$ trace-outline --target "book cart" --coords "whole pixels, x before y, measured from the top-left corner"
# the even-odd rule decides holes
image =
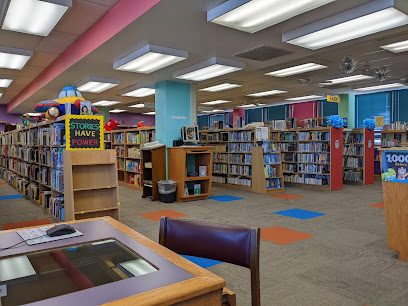
[[[119,184],[128,187],[138,190],[142,190],[141,166],[143,162],[143,158],[140,149],[140,145],[146,143],[155,141],[155,127],[145,127],[143,128],[133,128],[109,131],[104,133],[105,150],[110,148],[116,151],[117,158],[118,178]]]
[[[374,183],[374,131],[366,129],[343,129],[343,136],[343,182],[347,184],[357,184],[368,185]]]

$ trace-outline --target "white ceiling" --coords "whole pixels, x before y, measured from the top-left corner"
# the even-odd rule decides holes
[[[280,102],[287,98],[312,94],[341,93],[350,92],[350,88],[334,91],[323,90],[316,85],[303,86],[298,84],[299,75],[285,78],[276,78],[263,75],[269,68],[288,63],[294,63],[305,58],[325,63],[330,68],[309,73],[305,76],[310,78],[313,84],[332,78],[343,76],[339,68],[339,63],[343,56],[354,55],[359,61],[359,69],[368,64],[373,67],[389,65],[391,72],[391,80],[398,80],[408,72],[408,52],[396,54],[380,49],[380,40],[408,33],[408,26],[401,27],[337,45],[314,51],[281,42],[282,33],[365,3],[370,0],[339,0],[256,33],[250,34],[207,22],[206,17],[207,10],[223,2],[222,0],[163,0],[111,39],[93,52],[71,67],[12,111],[21,112],[31,111],[35,104],[42,100],[54,98],[67,83],[76,82],[89,76],[121,80],[119,85],[100,94],[82,93],[87,100],[99,98],[120,100],[124,103],[111,107],[127,109],[132,112],[144,112],[148,109],[126,108],[135,102],[154,102],[154,96],[143,98],[119,97],[118,92],[122,89],[140,82],[156,82],[164,80],[173,80],[172,73],[178,70],[215,56],[244,61],[247,69],[221,77],[198,83],[199,89],[226,79],[244,82],[242,87],[217,93],[198,92],[198,101],[203,102],[220,99],[233,101],[232,103],[217,105],[217,109],[230,108],[247,101],[246,94],[275,89],[287,89],[288,93],[271,98],[257,100],[270,104]],[[189,51],[189,59],[148,75],[112,70],[113,62],[149,43]],[[291,52],[291,54],[263,62],[238,58],[234,54],[262,45],[266,45]],[[21,73],[31,74],[25,77],[25,84],[29,83],[31,76],[39,73],[44,68],[32,66],[33,58]],[[24,85],[16,89],[11,87],[1,99],[1,103],[7,103]],[[53,38],[53,46],[58,52],[58,41],[76,33],[61,32],[61,37]],[[39,42],[30,36],[24,38],[32,48],[38,48]],[[352,82],[352,85],[377,85],[378,81]],[[70,25],[62,26],[64,19],[56,28],[69,32]],[[0,32],[0,40],[11,33]],[[12,47],[29,48],[23,44],[17,44]],[[81,1],[99,3],[108,1]]]

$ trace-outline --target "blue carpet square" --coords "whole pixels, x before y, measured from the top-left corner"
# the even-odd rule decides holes
[[[8,200],[13,199],[24,198],[21,195],[17,194],[13,195],[0,196],[0,200]]]
[[[180,255],[183,257],[189,260],[194,263],[203,268],[207,268],[218,264],[222,263],[221,261],[217,261],[215,260],[198,257],[185,255]]]
[[[273,213],[300,219],[304,220],[324,215],[326,214],[316,212],[299,209],[288,209],[290,210],[286,210],[275,212]]]
[[[223,196],[219,196],[209,197],[209,199],[210,199],[222,202],[227,202],[232,201],[245,199],[243,198],[233,196],[225,195],[221,195]]]
[[[294,186],[286,185],[285,184],[284,188],[292,188]]]

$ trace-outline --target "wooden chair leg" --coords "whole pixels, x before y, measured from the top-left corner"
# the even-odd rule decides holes
[[[223,294],[222,305],[225,306],[236,306],[236,294],[232,291],[224,287],[223,290]]]

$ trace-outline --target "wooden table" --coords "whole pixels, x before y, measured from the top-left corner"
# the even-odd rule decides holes
[[[122,298],[113,300],[112,297],[104,301],[102,295],[110,296],[120,294],[115,290],[109,290],[111,285],[118,284],[122,287],[126,287],[126,282],[135,281],[138,277],[131,278],[101,286],[91,288],[34,303],[32,305],[55,305],[55,301],[59,305],[68,305],[82,297],[87,305],[193,305],[221,305],[222,295],[222,290],[226,282],[220,277],[196,265],[168,249],[151,240],[121,223],[109,217],[96,218],[69,222],[65,222],[71,224],[84,234],[84,236],[72,238],[30,246],[24,245],[16,249],[7,250],[0,253],[0,259],[10,256],[58,248],[81,243],[85,241],[94,241],[99,239],[114,238],[122,243],[159,268],[160,270],[149,275],[157,274],[156,278],[160,276],[160,283],[164,283],[160,273],[166,273],[166,268],[172,265],[173,269],[165,276],[171,278],[173,274],[176,280],[181,275],[187,279],[160,286],[154,283],[154,279],[150,278],[150,286],[156,286],[157,288]],[[18,230],[0,231],[0,245],[5,246],[12,242],[18,242],[22,239],[14,232]],[[149,278],[144,278],[143,283],[149,282]],[[137,251],[132,247],[137,244]],[[136,286],[133,290],[141,290]],[[150,253],[151,256],[145,255]],[[130,283],[127,283],[128,288]]]

